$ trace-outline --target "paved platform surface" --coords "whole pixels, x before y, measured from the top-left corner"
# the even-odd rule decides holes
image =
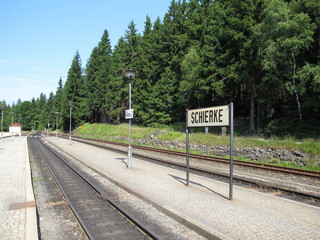
[[[117,182],[124,187],[151,201],[179,219],[184,217],[194,227],[200,228],[209,236],[215,236],[222,239],[319,239],[320,233],[320,208],[253,191],[235,186],[233,193],[233,200],[229,202],[229,184],[190,174],[190,186],[185,186],[185,172],[154,164],[141,160],[133,158],[131,169],[126,168],[127,156],[122,154],[83,144],[75,141],[70,145],[68,140],[53,137],[49,137],[45,139],[83,162],[92,168]]]
[[[38,238],[37,225],[37,218],[32,186],[28,152],[27,147],[27,137],[10,137],[0,140],[0,182],[1,186],[0,203],[0,239],[15,239],[28,239],[33,240]]]
[[[11,134],[7,132],[4,132],[0,133],[0,138],[2,136],[3,138],[11,136]],[[1,135],[1,134],[2,134],[3,135]]]

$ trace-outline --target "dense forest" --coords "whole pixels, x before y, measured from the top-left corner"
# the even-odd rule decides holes
[[[19,100],[11,106],[5,104],[4,113],[4,129],[13,121],[21,123],[25,129],[44,129],[50,122],[50,128],[56,129],[56,117],[58,117],[58,128],[67,131],[69,127],[69,102],[72,101],[72,118],[73,128],[86,122],[95,123],[117,123],[125,121],[124,113],[128,106],[128,83],[122,73],[127,69],[133,69],[138,72],[132,83],[132,102],[135,112],[134,123],[146,126],[167,125],[185,121],[185,110],[234,103],[235,117],[247,123],[247,134],[263,133],[267,135],[291,135],[299,137],[320,137],[320,0],[314,0],[188,0],[172,1],[164,17],[152,22],[147,15],[143,31],[140,34],[134,22],[130,22],[124,36],[119,39],[117,45],[112,49],[107,29],[102,34],[101,41],[93,49],[87,63],[83,67],[79,51],[75,53],[64,84],[60,77],[56,92],[46,96],[42,92],[38,98],[23,102]]]

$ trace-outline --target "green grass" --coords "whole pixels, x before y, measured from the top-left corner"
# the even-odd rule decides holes
[[[182,142],[186,140],[186,138],[185,133],[177,132],[164,132],[164,133],[156,137],[160,140],[169,141]]]
[[[316,156],[320,154],[320,141],[313,139],[306,139],[298,141],[292,138],[287,138],[283,139],[277,138],[272,138],[264,139],[266,138],[243,137],[234,137],[234,143],[235,147],[249,147],[272,148],[284,149],[294,151],[298,150],[305,153],[309,153],[313,156]],[[219,145],[230,145],[230,136],[223,136],[212,134],[198,133],[194,133],[189,136],[190,142],[195,144],[212,145],[216,146]],[[185,133],[171,132],[159,137],[159,139],[163,140],[180,141],[185,141]]]
[[[235,136],[234,141],[235,147],[250,147],[273,148],[285,149],[295,151],[297,150],[305,153],[309,153],[313,156],[320,155],[320,139],[309,139],[297,140],[291,137],[283,139],[279,138],[269,138],[245,137]],[[105,138],[119,136],[124,138],[128,137],[128,124],[120,124],[116,125],[108,124],[85,124],[77,129],[77,134],[83,136]],[[184,132],[174,131],[174,127],[161,128],[141,127],[134,125],[132,128],[132,139],[138,139],[149,138],[152,136],[157,139],[179,142],[185,142],[186,136]],[[189,137],[190,143],[206,145],[230,145],[230,140],[229,136],[223,136],[215,134],[195,133],[191,133]]]
[[[103,137],[104,138],[117,136],[128,137],[128,124],[121,124],[117,125],[107,124],[84,124],[84,125],[78,128],[77,130],[77,134],[83,136]],[[133,126],[132,127],[132,138],[136,138],[138,139],[150,137],[151,134],[157,134],[155,133],[161,129],[145,127]]]

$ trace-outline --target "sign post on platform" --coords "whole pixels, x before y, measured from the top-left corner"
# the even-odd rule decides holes
[[[189,186],[189,128],[194,127],[202,127],[219,126],[223,127],[228,126],[230,127],[230,171],[229,194],[229,200],[232,200],[233,196],[233,130],[234,132],[233,125],[233,103],[228,104],[230,105],[214,107],[190,110],[186,110],[186,185]]]
[[[232,200],[233,198],[233,157],[234,139],[234,114],[233,103],[230,103],[230,125],[229,123],[230,129],[230,169],[229,186],[229,200]]]
[[[186,130],[186,184],[188,187],[189,183],[189,128],[187,125]],[[188,123],[188,108],[187,110],[186,116],[186,120]]]
[[[131,69],[130,70],[126,70],[124,73],[125,77],[128,79],[129,87],[129,109],[125,111],[126,119],[129,119],[129,135],[128,154],[128,163],[127,167],[130,168],[132,167],[132,157],[131,140],[131,136],[132,132],[131,125],[133,117],[134,111],[131,107],[131,94],[132,96],[131,90],[132,86],[132,82],[137,72]]]

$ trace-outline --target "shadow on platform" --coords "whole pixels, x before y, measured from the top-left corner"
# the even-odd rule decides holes
[[[215,191],[214,191],[211,189],[199,183],[193,181],[189,181],[189,183],[199,186],[206,189],[211,192],[217,195],[226,199],[228,199],[227,197]],[[176,180],[181,183],[187,186],[186,181],[186,180],[187,179],[183,178],[169,174],[168,175]]]

